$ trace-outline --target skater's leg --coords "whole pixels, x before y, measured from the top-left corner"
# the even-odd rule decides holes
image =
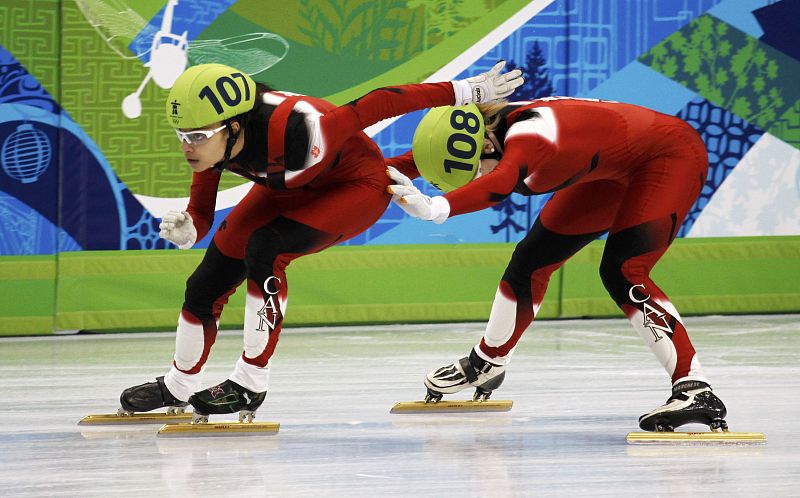
[[[431,397],[435,398],[442,393],[455,393],[471,385],[478,388],[477,395],[498,387],[508,363],[521,336],[534,319],[542,303],[551,275],[568,259],[588,243],[597,238],[609,227],[625,185],[616,182],[600,181],[584,185],[577,185],[558,193],[548,202],[526,237],[517,245],[498,287],[484,335],[468,357],[429,373],[424,381]],[[590,210],[585,209],[589,199],[598,207]]]
[[[587,244],[602,234],[602,230],[594,232],[571,235],[560,234],[546,228],[538,217],[529,233],[516,247],[498,287],[483,338],[475,349],[478,356],[489,362],[500,365],[507,364],[522,334],[535,318],[541,306],[551,276],[570,257]]]
[[[647,163],[631,180],[609,234],[600,268],[601,278],[609,293],[657,357],[669,376],[672,384],[672,393],[666,404],[640,417],[640,428],[647,430],[669,430],[691,422],[707,424],[713,428],[725,427],[726,407],[712,391],[688,336],[682,319],[674,305],[650,277],[651,270],[672,243],[681,224],[703,185],[707,168],[705,150],[697,137],[691,135],[682,143],[692,145],[676,147],[676,152]]]
[[[610,227],[625,188],[624,184],[611,181],[598,181],[571,187],[555,194],[547,203],[528,234],[517,246],[507,267],[497,290],[491,313],[483,339],[475,349],[479,357],[496,364],[507,364],[522,334],[534,319],[544,298],[551,275],[568,259],[590,242],[596,239]],[[594,206],[587,210],[587,205]]]
[[[279,216],[265,226],[254,231],[247,245],[245,260],[247,275],[247,290],[243,334],[244,351],[237,361],[233,372],[225,382],[197,393],[189,399],[197,412],[203,414],[230,413],[242,410],[255,411],[263,402],[268,388],[270,360],[278,341],[286,308],[288,284],[284,270],[291,260],[298,256],[332,244],[337,238],[305,225]]]
[[[707,382],[694,349],[689,339],[682,319],[674,305],[650,277],[651,270],[673,241],[688,211],[698,196],[704,180],[707,166],[705,151],[699,138],[689,135],[684,142],[692,147],[676,148],[675,157],[667,156],[653,160],[639,168],[631,178],[610,230],[600,267],[600,275],[608,292],[655,354],[669,375],[673,385],[681,381],[698,381]]]
[[[172,366],[165,376],[157,378],[156,382],[151,382],[128,388],[121,393],[120,401],[123,413],[144,412],[164,407],[184,407],[191,394],[200,388],[201,375],[211,347],[215,341],[219,317],[225,303],[244,277],[244,262],[222,254],[212,242],[205,254],[204,259],[187,282],[185,301],[178,322],[175,353]]]
[[[708,382],[704,374],[694,349],[688,337],[682,318],[673,304],[650,277],[651,269],[667,249],[678,226],[675,214],[657,220],[653,220],[613,233],[608,238],[600,268],[601,279],[609,293],[656,356],[670,376],[672,383],[689,380]]]
[[[334,244],[340,239],[338,235],[327,233],[290,219],[280,217],[269,224],[255,231],[248,244],[246,254],[247,276],[247,293],[244,326],[244,350],[230,379],[255,392],[267,391],[269,363],[279,339],[287,303],[288,284],[285,269],[294,258],[321,250]]]
[[[663,292],[649,277],[650,270],[666,249],[677,229],[673,216],[649,222],[617,232],[609,236],[601,265],[601,277],[610,294],[654,353],[670,377],[673,385],[672,394],[666,404],[640,417],[640,427],[645,430],[671,430],[675,427],[694,422],[724,428],[725,406],[711,390],[679,313]]]
[[[197,393],[190,400],[196,411],[203,413],[222,413],[240,410],[256,410],[263,400],[263,395],[268,388],[270,361],[278,342],[288,299],[285,269],[292,260],[303,255],[317,252],[363,232],[381,216],[391,198],[384,192],[388,180],[381,170],[382,177],[377,184],[356,182],[325,187],[324,192],[307,191],[303,194],[293,196],[283,214],[253,231],[246,245],[245,260],[247,271],[247,296],[245,306],[244,335],[244,350],[228,380],[219,385]]]
[[[222,310],[228,299],[244,278],[245,266],[241,259],[232,258],[223,254],[212,240],[201,263],[187,281],[185,300],[178,322],[175,353],[172,367],[165,377],[164,382],[171,393],[178,399],[185,401],[200,388],[202,371],[217,335],[218,323]]]

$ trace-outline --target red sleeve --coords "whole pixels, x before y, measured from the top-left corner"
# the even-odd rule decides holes
[[[208,232],[213,224],[217,191],[221,176],[221,172],[213,169],[209,169],[200,173],[195,172],[193,175],[190,192],[189,204],[186,210],[192,218],[195,227],[197,231],[197,241],[201,240]]]
[[[383,120],[421,109],[450,105],[456,102],[452,82],[440,82],[379,88],[356,100],[328,111],[323,109],[319,101],[302,96],[287,97],[276,108],[270,121],[269,149],[271,158],[267,173],[272,188],[295,188],[303,186],[325,171],[332,164],[345,142],[369,126]],[[295,109],[306,113],[306,124],[309,136],[308,154],[301,168],[288,171],[282,161],[286,117]]]
[[[358,132],[382,120],[423,109],[455,104],[455,97],[452,82],[440,82],[379,88],[354,101],[339,107],[321,117],[320,122],[321,131],[328,149],[337,151],[345,141]]]
[[[389,158],[386,159],[386,164],[395,168],[400,172],[412,180],[420,176],[413,158],[412,150],[402,155]]]
[[[499,203],[512,193],[520,182],[530,175],[543,162],[552,156],[554,152],[554,147],[552,143],[538,137],[529,136],[516,138],[506,143],[506,149],[501,160],[494,170],[445,195],[450,205],[450,217],[461,214],[481,210]]]

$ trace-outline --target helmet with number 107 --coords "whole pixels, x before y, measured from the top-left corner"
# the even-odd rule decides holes
[[[256,94],[256,85],[250,76],[236,69],[220,64],[213,63],[194,66],[183,72],[173,84],[166,102],[166,116],[171,126],[176,129],[197,129],[226,120],[249,111],[254,107]]]
[[[412,146],[414,161],[421,176],[430,183],[446,193],[469,183],[478,173],[484,141],[485,131],[484,119],[477,105],[470,104],[465,106],[445,106],[431,109],[420,122],[413,137]]]

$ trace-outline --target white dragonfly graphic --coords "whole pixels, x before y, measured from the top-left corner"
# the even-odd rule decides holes
[[[167,0],[160,29],[156,29],[122,0],[75,0],[78,7],[91,26],[99,33],[114,52],[124,59],[140,59],[147,56],[148,60],[144,65],[149,71],[137,89],[122,100],[123,115],[131,119],[140,117],[142,108],[140,96],[147,83],[152,79],[157,86],[166,89],[170,88],[188,65],[216,62],[232,66],[250,75],[259,73],[273,66],[285,58],[289,50],[289,43],[282,37],[276,34],[264,32],[251,33],[218,40],[188,40],[188,31],[183,31],[181,35],[172,32],[173,14],[180,0]]]

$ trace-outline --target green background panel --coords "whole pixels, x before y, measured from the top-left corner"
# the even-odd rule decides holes
[[[290,295],[286,326],[465,321],[486,321],[498,282],[513,249],[513,244],[467,244],[463,245],[434,245],[338,247],[294,261],[288,269]],[[202,250],[180,251],[77,252],[60,254],[57,264],[59,283],[57,294],[52,283],[56,265],[52,257],[17,257],[0,259],[0,290],[3,296],[0,335],[48,333],[54,330],[166,330],[174,328],[183,297],[184,283],[204,255]],[[684,315],[726,313],[800,312],[800,236],[784,237],[749,237],[677,240],[652,273],[654,279]],[[560,272],[553,275],[539,318],[553,318],[622,316],[602,287],[598,272],[604,242],[596,241],[573,257]],[[221,323],[224,328],[241,327],[244,293],[239,291],[227,306]],[[51,315],[56,302],[58,312],[53,326]]]
[[[56,284],[56,260],[54,256],[5,256],[0,259],[0,317],[0,336],[9,335],[49,334],[53,331],[54,323]]]
[[[800,149],[800,98],[767,130],[771,134],[799,149]]]
[[[314,96],[324,96],[350,86],[355,82],[368,80],[392,68],[397,63],[390,61],[367,61],[362,57],[350,53],[334,54],[289,40],[290,46],[287,56],[274,67],[253,75],[255,80],[266,84],[276,89]],[[224,13],[211,25],[203,31],[199,39],[223,39],[244,33],[269,31],[270,29],[257,24],[250,18],[243,18],[230,9]],[[324,77],[307,77],[311,74],[324,75]],[[230,65],[235,65],[235,61],[230,61]]]
[[[442,67],[445,61],[451,61],[464,52],[465,48],[473,45],[527,4],[528,0],[509,0],[492,10],[479,20],[462,29],[438,43],[419,55],[387,72],[373,79],[343,91],[327,97],[331,101],[337,104],[341,104],[352,100],[378,87],[420,82]]]
[[[61,54],[59,6],[63,0],[1,0],[0,5],[0,44],[17,58],[55,100],[59,101],[60,58]]]
[[[800,237],[737,237],[733,238],[714,238],[678,239],[652,272],[651,277],[673,302],[682,315],[719,313],[800,312]],[[596,241],[573,257],[564,267],[561,318],[588,316],[597,317],[620,316],[620,311],[607,295],[599,276],[598,270],[603,248],[602,241]]]

